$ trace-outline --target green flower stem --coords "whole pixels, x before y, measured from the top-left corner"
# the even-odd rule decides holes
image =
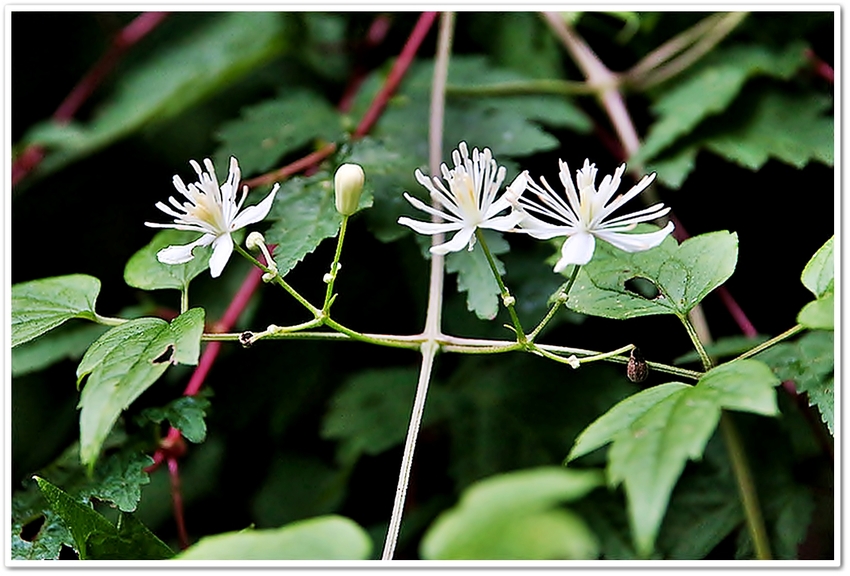
[[[733,472],[738,486],[741,502],[744,509],[746,521],[754,546],[757,559],[768,560],[772,558],[766,529],[761,512],[750,469],[742,442],[730,415],[724,411],[721,415],[720,427],[723,438],[732,463]],[[701,359],[706,371],[710,370],[713,364],[688,317],[681,319]]]
[[[514,309],[513,298],[502,280],[495,263],[480,229],[476,228],[475,232],[476,237],[482,248],[499,287],[501,294],[503,303],[508,311],[517,335],[517,340],[521,345],[525,346],[528,340],[523,330],[518,317]]]
[[[109,326],[119,326],[129,321],[126,319],[118,318],[102,316],[95,312],[92,320],[99,324]]]
[[[751,357],[767,349],[780,342],[805,330],[803,326],[798,324],[785,332],[763,343],[740,355],[733,360],[739,360]]]
[[[538,334],[553,317],[558,310],[566,301],[570,290],[574,284],[581,266],[579,265],[574,265],[572,274],[565,285],[561,288],[555,298],[555,301],[545,317],[541,321],[538,325],[528,336],[529,341],[533,341]]]
[[[266,273],[273,275],[273,281],[290,293],[293,297],[313,314],[315,318],[322,318],[322,311],[314,306],[283,280],[278,271],[263,264],[252,255],[242,248],[239,244],[234,244],[236,251]]]
[[[754,546],[756,558],[760,560],[772,560],[768,538],[752,476],[742,442],[730,414],[724,411],[721,415],[720,428],[729,453],[744,509],[748,527]]]
[[[600,88],[585,82],[547,79],[536,80],[503,82],[484,85],[470,86],[447,86],[447,96],[454,97],[488,97],[547,94],[566,95],[595,94]]]
[[[416,342],[412,342],[400,341],[396,339],[387,339],[373,336],[357,332],[346,327],[327,317],[323,320],[323,324],[355,340],[359,341],[383,346],[410,349],[420,349],[420,343]]]
[[[330,280],[327,285],[326,293],[322,311],[325,315],[329,315],[329,311],[332,301],[333,289],[339,267],[339,261],[349,218],[349,215],[344,215],[342,221],[339,233],[337,240],[337,244],[334,258],[330,272]]]

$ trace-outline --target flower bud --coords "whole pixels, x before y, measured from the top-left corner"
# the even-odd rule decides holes
[[[258,232],[254,231],[249,233],[246,240],[246,246],[249,250],[254,251],[258,251],[261,245],[265,245],[265,240],[263,235]]]
[[[355,213],[357,209],[364,184],[365,176],[362,167],[356,164],[344,164],[337,169],[334,179],[335,197],[335,203],[337,211],[344,216],[349,216]]]

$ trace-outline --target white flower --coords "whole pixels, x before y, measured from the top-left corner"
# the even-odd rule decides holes
[[[638,234],[627,234],[639,223],[653,220],[668,213],[670,208],[660,203],[636,212],[611,218],[609,216],[648,187],[655,178],[655,173],[645,176],[627,192],[610,201],[620,184],[626,165],[622,164],[613,175],[606,175],[597,191],[595,184],[597,168],[586,159],[583,168],[577,171],[576,186],[572,181],[567,164],[560,160],[560,179],[566,191],[566,201],[561,197],[541,178],[542,187],[529,179],[528,188],[536,195],[536,199],[528,196],[511,198],[517,207],[526,213],[516,232],[524,232],[536,238],[545,240],[561,236],[568,236],[561,249],[561,256],[554,268],[555,272],[561,272],[570,264],[583,265],[590,261],[594,251],[596,237],[628,252],[642,251],[658,246],[675,227],[671,221],[660,231]],[[537,215],[547,218],[542,220]]]
[[[245,186],[237,204],[236,197],[241,175],[237,160],[231,156],[228,179],[219,186],[212,162],[208,159],[204,159],[205,173],[194,159],[189,161],[198,176],[199,181],[186,186],[179,176],[175,175],[173,181],[175,188],[189,201],[181,203],[173,197],[168,197],[173,208],[162,202],[157,202],[156,207],[175,219],[172,224],[144,223],[148,226],[156,228],[170,228],[204,233],[199,239],[187,245],[166,247],[157,253],[158,261],[167,264],[180,264],[192,260],[194,256],[192,252],[195,247],[213,245],[213,252],[209,261],[211,277],[219,277],[233,250],[231,233],[248,225],[263,220],[269,212],[279,185],[275,184],[269,195],[260,203],[240,211],[249,188]]]
[[[475,229],[486,228],[502,231],[508,231],[515,227],[522,217],[521,213],[513,210],[503,217],[498,214],[512,207],[507,197],[518,197],[526,186],[526,171],[517,176],[508,189],[511,194],[504,194],[497,200],[496,196],[505,176],[506,168],[498,166],[489,149],[485,148],[482,152],[475,148],[470,159],[466,143],[462,141],[452,155],[455,167],[450,171],[444,163],[441,168],[443,177],[448,184],[448,191],[439,178],[430,179],[416,169],[415,178],[430,191],[431,199],[443,207],[445,211],[430,206],[405,192],[404,197],[415,207],[446,221],[438,223],[417,221],[406,217],[399,218],[398,223],[410,227],[418,233],[432,235],[443,232],[458,231],[451,240],[430,249],[433,254],[443,254],[460,250],[465,247],[472,251],[475,241]]]

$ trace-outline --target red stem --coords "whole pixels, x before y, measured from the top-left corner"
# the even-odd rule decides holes
[[[182,493],[181,494],[178,461],[176,457],[168,457],[168,467],[170,475],[171,485],[171,492],[175,517],[181,549],[184,550],[189,547],[189,541],[185,525],[183,510]]]
[[[137,43],[160,24],[169,13],[163,12],[146,12],[137,17],[113,37],[107,51],[101,58],[77,84],[59,106],[52,116],[54,121],[60,124],[68,123],[84,103],[112,70],[127,50]],[[41,163],[45,155],[45,149],[38,145],[29,145],[12,163],[12,186],[16,185]]]
[[[424,12],[420,17],[391,70],[383,86],[370,105],[353,134],[353,138],[357,139],[368,133],[383,111],[389,98],[398,86],[412,62],[422,42],[428,33],[438,13],[434,12]]]
[[[832,67],[816,55],[813,50],[807,48],[805,51],[806,56],[812,65],[816,74],[832,84],[834,84],[834,71]]]

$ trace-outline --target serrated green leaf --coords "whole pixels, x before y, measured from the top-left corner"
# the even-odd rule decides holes
[[[682,318],[710,292],[729,278],[734,271],[737,260],[737,233],[719,231],[693,237],[678,245],[672,237],[668,237],[657,247],[643,252],[626,253],[603,242],[598,243],[593,259],[582,268],[568,296],[567,306],[578,312],[609,318],[624,319],[657,314],[674,314]],[[658,291],[658,296],[650,299],[628,289],[625,283],[636,278],[650,281]]]
[[[602,483],[602,475],[595,471],[574,471],[551,467],[545,467],[502,474],[475,483],[465,490],[457,506],[441,514],[428,530],[422,540],[420,551],[423,558],[433,560],[484,559],[488,560],[539,559],[582,559],[595,558],[598,554],[597,540],[580,517],[570,511],[560,508],[561,503],[580,498]]]
[[[199,234],[189,232],[167,229],[156,234],[150,243],[135,253],[128,261],[124,270],[124,279],[127,284],[133,287],[145,290],[168,289],[185,290],[191,281],[209,267],[209,258],[212,251],[211,247],[196,247],[193,252],[194,258],[183,264],[164,264],[158,260],[156,254],[162,249],[171,245],[184,245],[197,240]]]
[[[821,414],[822,419],[829,429],[830,433],[834,433],[834,335],[832,331],[814,331],[806,334],[794,343],[781,343],[755,356],[769,365],[780,380],[792,380],[799,391],[807,394],[809,398],[809,405],[816,405]]]
[[[123,513],[119,517],[115,534],[96,533],[89,537],[87,547],[91,558],[99,560],[161,560],[168,559],[174,556],[174,551],[163,542],[131,514]]]
[[[698,150],[698,146],[684,146],[678,148],[671,154],[666,155],[662,158],[649,161],[647,167],[648,171],[657,173],[658,182],[672,189],[679,189],[682,185],[695,166]]]
[[[100,290],[100,282],[96,277],[80,274],[48,278],[12,285],[11,309],[12,327],[11,340],[13,348],[31,340],[57,327],[72,318],[94,319],[96,315],[95,310],[95,302]]]
[[[833,253],[834,235],[817,251],[806,265],[802,273],[801,278],[802,283],[818,298],[833,290],[834,282],[834,257]]]
[[[457,279],[458,291],[467,293],[467,309],[483,320],[491,320],[497,316],[501,300],[499,287],[481,246],[476,242],[472,251],[464,250],[447,254],[445,260],[446,272],[451,273],[458,273]],[[505,267],[497,255],[509,252],[509,245],[500,234],[485,231],[485,239],[500,275],[505,275]]]
[[[43,478],[37,477],[35,479],[42,493],[54,512],[60,517],[69,530],[81,559],[89,559],[87,541],[92,535],[97,533],[112,534],[116,532],[115,527],[101,515],[88,506],[77,501],[69,495]]]
[[[109,331],[96,341],[82,359],[77,369],[78,383],[88,374],[88,379],[80,397],[80,455],[82,462],[90,466],[94,464],[102,444],[121,412],[161,376],[171,363],[197,364],[205,312],[201,309],[192,309],[173,320],[171,324],[157,318],[144,318],[130,321]]]
[[[326,172],[321,172],[309,177],[295,177],[284,183],[276,198],[268,218],[272,221],[272,225],[264,235],[268,244],[277,244],[273,256],[281,276],[285,275],[307,255],[315,250],[322,240],[336,236],[341,225],[342,216],[336,211],[332,176]],[[359,208],[371,206],[371,195],[362,194]],[[368,172],[366,178],[367,182],[369,178]]]
[[[54,147],[35,172],[40,175],[48,174],[92,153],[148,125],[171,118],[216,92],[232,84],[247,72],[263,64],[287,49],[287,15],[278,13],[244,12],[223,12],[208,19],[197,28],[183,35],[179,42],[169,45],[120,77],[114,94],[108,102],[101,106],[93,120],[86,125],[76,124],[71,134],[66,128],[46,140]],[[42,144],[38,136],[44,137],[45,129],[29,134],[25,139],[28,144]]]
[[[230,156],[238,158],[243,175],[247,176],[270,169],[284,156],[317,139],[337,141],[342,133],[341,119],[338,113],[321,95],[303,90],[298,90],[243,110],[240,119],[223,124],[216,136],[221,144],[215,155],[218,165],[226,165]]]
[[[58,559],[63,546],[74,548],[74,541],[60,517],[54,512],[48,508],[44,510],[31,510],[21,511],[13,497],[12,510],[11,556],[12,560],[54,560]],[[41,522],[41,526],[35,536],[25,539],[21,537],[22,529],[32,522]]]
[[[365,530],[348,518],[330,515],[292,523],[280,528],[271,530],[255,530],[251,529],[205,537],[176,556],[176,560],[362,560],[369,557],[372,545],[371,540]]]
[[[86,497],[93,496],[102,501],[114,503],[118,509],[124,512],[130,512],[135,511],[141,496],[141,486],[150,483],[150,477],[144,469],[154,463],[150,456],[137,452],[124,450],[111,455],[106,459],[102,466],[96,468],[91,488],[82,491],[81,495]]]
[[[403,442],[412,405],[417,379],[417,370],[408,368],[390,368],[363,372],[352,377],[338,390],[331,400],[331,405],[322,422],[321,437],[338,441],[337,458],[343,465],[353,465],[362,454],[375,455]],[[434,411],[426,410],[424,424],[429,422]]]
[[[677,79],[652,106],[652,110],[660,119],[650,127],[646,140],[634,159],[640,162],[651,160],[679,137],[689,133],[706,118],[724,111],[739,93],[747,80],[758,75],[766,75],[786,79],[805,63],[803,44],[794,42],[777,54],[761,45],[739,45],[717,51],[684,79]]]
[[[159,423],[167,419],[171,426],[180,430],[184,437],[191,442],[196,443],[204,442],[206,435],[206,425],[204,419],[206,411],[210,406],[210,402],[205,398],[197,396],[183,396],[160,408],[149,408],[142,411],[140,418]]]
[[[783,90],[769,90],[753,96],[742,103],[742,107],[733,111],[737,122],[721,133],[705,139],[703,145],[715,153],[751,170],[759,170],[771,157],[800,169],[814,160],[829,166],[833,165],[834,118],[822,114],[832,106],[832,98],[819,94],[796,94]]]
[[[42,493],[54,512],[59,516],[70,531],[81,560],[92,559],[151,560],[165,559],[173,556],[173,551],[138,521],[128,514],[122,513],[117,528],[89,506],[78,501],[43,478],[36,477],[36,481]]]
[[[709,371],[693,387],[678,383],[669,383],[637,394],[621,402],[591,425],[579,438],[569,456],[570,460],[612,441],[608,456],[608,479],[612,487],[624,482],[628,500],[629,513],[636,549],[644,557],[650,553],[666,509],[670,494],[688,459],[700,458],[707,442],[716,428],[722,409],[740,410],[765,415],[778,414],[774,388],[779,382],[767,366],[756,360],[741,360],[722,365]]]

